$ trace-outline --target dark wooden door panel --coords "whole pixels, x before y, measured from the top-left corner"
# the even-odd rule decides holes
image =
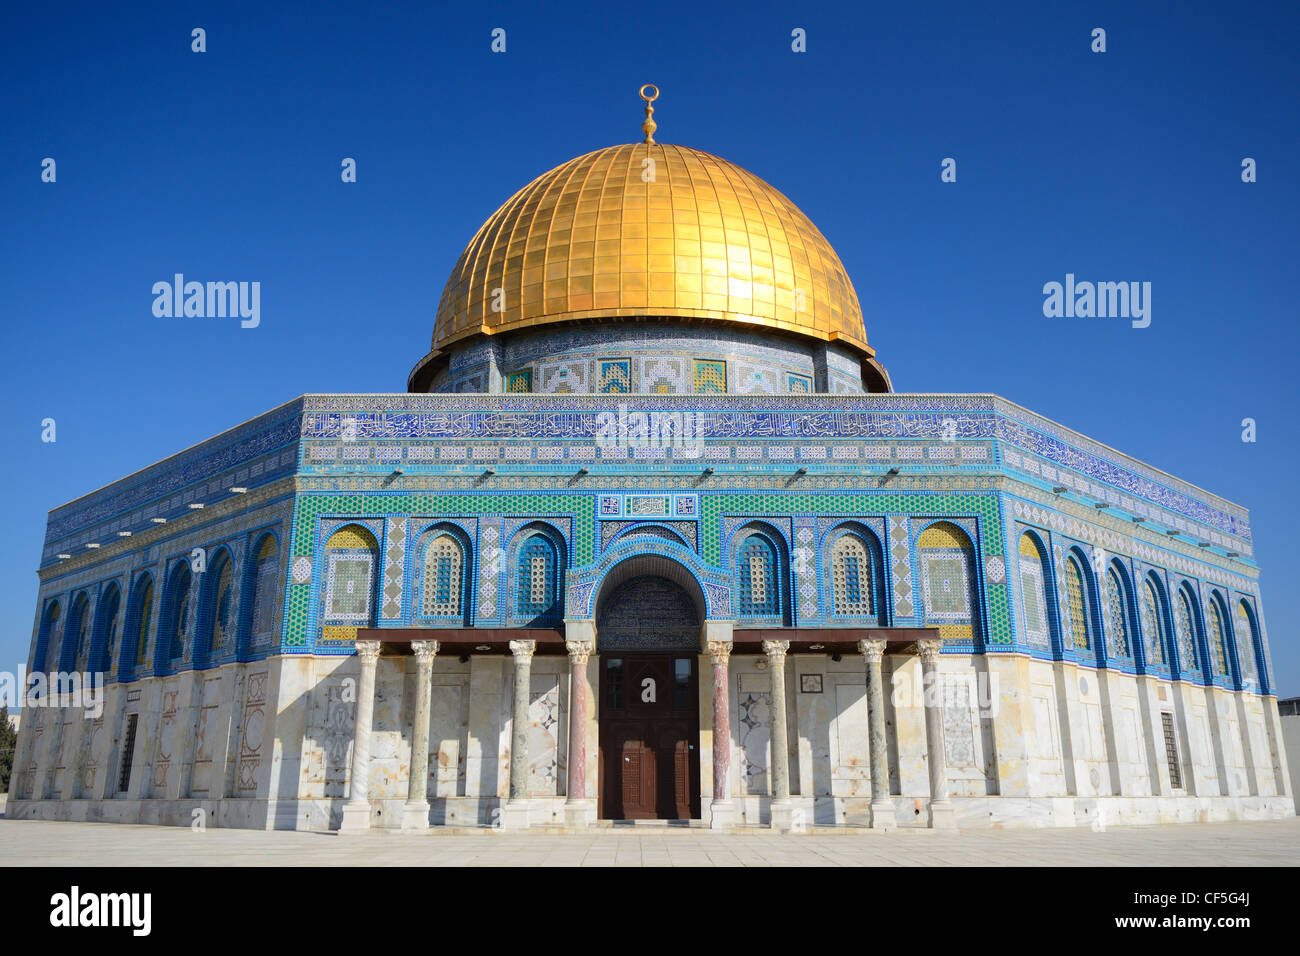
[[[606,819],[688,819],[699,816],[699,766],[695,747],[699,732],[697,688],[694,659],[682,655],[608,654],[602,661],[600,737],[599,815]]]

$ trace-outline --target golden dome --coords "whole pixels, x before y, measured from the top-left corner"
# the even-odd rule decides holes
[[[845,344],[870,358],[860,305],[842,263],[818,229],[787,197],[748,171],[709,153],[670,144],[640,143],[609,147],[577,157],[541,176],[515,194],[479,229],[452,271],[437,311],[433,342],[435,353],[460,339],[574,320],[626,316],[660,316],[745,323]]]

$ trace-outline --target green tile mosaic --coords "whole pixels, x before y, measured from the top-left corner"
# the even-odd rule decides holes
[[[914,516],[975,514],[978,518],[983,549],[976,571],[985,582],[987,597],[987,645],[1013,645],[1007,584],[990,584],[980,571],[988,557],[1004,555],[1005,545],[996,495],[984,493],[929,494],[925,493],[850,493],[771,494],[724,493],[701,495],[701,555],[707,564],[722,566],[722,515],[827,514],[905,514]]]
[[[591,564],[595,553],[595,495],[559,493],[529,494],[470,494],[444,495],[425,493],[329,493],[302,493],[296,500],[293,526],[292,559],[312,556],[317,519],[323,515],[353,515],[375,517],[412,514],[478,516],[493,515],[572,518],[573,522],[573,561],[575,566]],[[286,650],[310,647],[307,628],[311,589],[310,583],[289,585],[282,645]]]

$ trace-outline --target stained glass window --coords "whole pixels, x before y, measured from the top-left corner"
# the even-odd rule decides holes
[[[1212,596],[1208,602],[1209,629],[1211,646],[1216,674],[1223,676],[1230,676],[1227,655],[1224,623],[1221,616],[1217,600]]]
[[[231,606],[233,598],[233,573],[231,561],[226,558],[220,567],[214,591],[215,598],[212,612],[213,616],[210,643],[210,651],[218,651],[224,648],[231,621]]]
[[[67,640],[71,655],[71,659],[68,663],[70,667],[78,671],[83,670],[84,666],[89,634],[89,601],[83,596],[73,605],[73,609],[68,622],[68,635]]]
[[[253,647],[269,645],[274,630],[279,560],[278,545],[272,536],[268,535],[263,538],[256,555],[253,570],[252,612],[250,618],[250,642]],[[368,612],[370,589],[367,582],[357,597],[365,600],[364,606]]]
[[[1131,649],[1130,632],[1125,589],[1115,569],[1111,568],[1107,573],[1107,600],[1110,629],[1109,638],[1109,650],[1112,655],[1123,657],[1131,657]]]
[[[136,666],[143,666],[147,663],[150,650],[154,593],[152,579],[147,579],[138,593],[139,601],[135,622],[136,644]]]
[[[46,671],[57,670],[57,660],[61,647],[57,639],[59,634],[58,625],[61,614],[61,607],[58,601],[54,601],[48,607],[45,613],[42,625],[42,648],[44,660],[35,660],[35,665],[38,670],[43,667]]]
[[[1088,651],[1091,647],[1090,633],[1083,573],[1075,557],[1068,557],[1065,563],[1066,588],[1069,611],[1071,636],[1074,648]]]
[[[738,564],[739,575],[738,602],[738,613],[743,617],[777,616],[782,612],[778,577],[776,552],[771,543],[762,535],[752,534],[742,543]]]
[[[834,613],[841,615],[869,615],[874,613],[871,584],[873,579],[869,551],[860,538],[852,534],[844,534],[836,541],[832,551],[832,584]]]
[[[1142,606],[1143,628],[1147,657],[1150,662],[1162,665],[1167,663],[1167,636],[1161,602],[1152,580],[1148,579],[1143,584],[1143,602]]]
[[[1255,654],[1256,639],[1254,621],[1246,602],[1242,599],[1237,606],[1237,639],[1238,655],[1242,671],[1243,680],[1256,680],[1258,676],[1257,664]]]
[[[425,617],[456,616],[462,613],[461,607],[463,555],[461,545],[449,534],[441,534],[430,543],[425,553],[422,610]]]
[[[1190,601],[1185,590],[1179,589],[1176,613],[1176,628],[1180,651],[1180,668],[1192,672],[1200,672],[1200,661],[1196,645],[1196,638]]]
[[[170,590],[170,616],[164,633],[168,641],[167,651],[170,660],[177,660],[183,656],[186,634],[189,624],[191,609],[191,585],[192,579],[188,564],[182,564],[172,575]]]
[[[101,605],[104,637],[98,670],[109,671],[112,667],[117,651],[117,645],[120,626],[121,594],[115,585],[107,595]]]
[[[521,547],[518,559],[516,583],[516,614],[521,617],[530,618],[554,613],[557,608],[557,553],[553,544],[544,534],[538,533],[530,536]]]

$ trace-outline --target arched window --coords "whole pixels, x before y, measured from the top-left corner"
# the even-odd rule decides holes
[[[546,534],[538,532],[528,536],[520,547],[517,559],[515,604],[516,616],[529,619],[552,618],[559,614],[559,595],[558,556],[555,545]]]
[[[462,599],[464,588],[464,551],[459,541],[451,533],[440,533],[429,543],[425,551],[422,590],[421,612],[424,617],[458,617],[463,614]]]
[[[84,670],[90,635],[90,603],[84,592],[74,600],[65,630],[63,655],[60,661],[59,669],[65,671],[74,670],[79,671]]]
[[[1132,657],[1131,629],[1126,587],[1116,567],[1112,566],[1107,570],[1107,611],[1109,623],[1107,655],[1128,658]]]
[[[34,663],[34,669],[48,671],[57,671],[57,664],[62,648],[59,627],[61,615],[61,603],[56,600],[48,605],[42,620],[40,635],[38,641],[38,653]]]
[[[877,614],[874,592],[875,570],[872,551],[857,534],[847,533],[840,536],[833,545],[831,556],[833,614],[845,616],[865,616]]]
[[[224,653],[233,634],[233,619],[234,585],[233,563],[228,553],[223,550],[218,557],[216,566],[208,570],[210,589],[205,600],[206,653],[210,656],[217,656]]]
[[[151,652],[153,617],[154,589],[152,577],[146,574],[144,580],[136,587],[136,603],[132,622],[133,634],[135,638],[135,667],[147,666]]]
[[[355,641],[357,628],[373,626],[375,618],[378,544],[372,532],[359,525],[347,525],[334,532],[325,545],[327,562],[322,612],[322,640],[336,642]],[[269,643],[270,625],[269,614],[265,640]],[[268,594],[274,582],[268,580]]]
[[[1210,645],[1215,675],[1231,677],[1227,654],[1227,643],[1225,623],[1222,616],[1217,595],[1212,594],[1208,601],[1208,613]]]
[[[1093,645],[1091,638],[1092,630],[1088,591],[1082,566],[1074,555],[1070,555],[1065,560],[1066,591],[1069,614],[1069,625],[1072,647],[1077,650],[1091,650]]]
[[[274,537],[267,533],[257,544],[249,569],[249,585],[251,589],[249,624],[249,648],[260,649],[269,646],[273,640],[276,616],[279,562],[279,549]],[[367,601],[372,589],[368,583],[365,592]],[[373,553],[368,553],[369,559],[373,568]]]
[[[742,543],[738,553],[737,568],[737,613],[741,618],[776,617],[782,615],[781,586],[777,553],[772,543],[763,535],[755,533],[749,535]]]
[[[166,621],[163,632],[167,643],[167,658],[171,663],[183,658],[186,637],[192,611],[191,604],[192,575],[187,561],[181,561],[172,572],[166,599]]]
[[[121,593],[117,585],[110,585],[100,600],[97,618],[98,648],[98,657],[93,669],[106,673],[111,672],[117,653],[121,614]]]
[[[1051,644],[1043,556],[1038,544],[1033,535],[1025,531],[1020,537],[1018,549],[1019,569],[1027,641],[1032,646],[1048,648]]]
[[[1236,634],[1238,653],[1243,682],[1247,681],[1258,682],[1258,668],[1256,652],[1259,642],[1253,613],[1246,600],[1242,599],[1237,604],[1237,623]]]
[[[975,613],[973,563],[973,546],[964,531],[950,522],[937,522],[925,528],[917,539],[918,563],[920,567],[924,599],[926,623],[939,626],[941,640],[975,640]]]
[[[1168,637],[1163,597],[1154,579],[1149,576],[1143,581],[1141,612],[1146,658],[1148,663],[1163,666],[1168,665]]]
[[[1181,587],[1178,591],[1175,619],[1178,642],[1180,671],[1200,674],[1201,664],[1191,600],[1185,587]]]

